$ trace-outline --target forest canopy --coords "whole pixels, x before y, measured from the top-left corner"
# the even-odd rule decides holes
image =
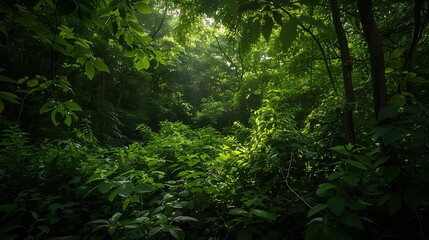
[[[0,2],[0,236],[4,239],[95,240],[100,239],[266,239],[426,239],[429,235],[429,40],[429,2],[424,0],[403,1],[337,0],[17,0]]]

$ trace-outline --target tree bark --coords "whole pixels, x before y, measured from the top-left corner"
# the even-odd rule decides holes
[[[365,39],[368,45],[368,49],[370,56],[371,75],[373,88],[374,108],[375,117],[378,124],[381,124],[378,120],[379,113],[382,108],[386,107],[387,103],[387,92],[385,76],[384,54],[381,36],[378,28],[375,21],[372,6],[372,0],[358,0],[358,4],[359,16],[361,23]]]
[[[414,72],[415,70],[415,66],[416,52],[419,39],[420,41],[422,29],[421,31],[421,17],[420,13],[423,5],[423,1],[421,0],[414,0],[414,24],[412,37],[411,44],[406,57],[404,64],[404,69],[405,69],[409,72]],[[411,82],[407,81],[406,86],[406,91],[408,92],[412,92],[413,87]]]
[[[346,141],[349,143],[355,144],[356,140],[354,128],[353,118],[354,100],[355,102],[353,85],[352,78],[352,71],[353,67],[351,59],[349,50],[348,43],[344,29],[341,22],[340,16],[340,12],[337,0],[330,0],[331,9],[333,21],[340,49],[342,65],[342,69],[346,103],[343,110],[343,123],[345,134]]]

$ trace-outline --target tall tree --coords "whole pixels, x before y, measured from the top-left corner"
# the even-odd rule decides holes
[[[387,92],[385,75],[384,52],[382,42],[382,40],[379,29],[375,21],[374,17],[372,0],[358,0],[358,4],[359,16],[363,31],[366,42],[367,42],[370,59],[371,74],[373,89],[374,107],[374,111],[377,123],[380,110],[387,106]]]
[[[353,118],[354,100],[354,94],[352,78],[352,71],[353,67],[349,49],[348,44],[347,38],[341,21],[340,12],[337,0],[330,0],[331,11],[334,25],[340,49],[342,66],[343,80],[344,85],[346,102],[344,107],[343,114],[343,124],[345,133],[346,141],[349,143],[356,143],[356,139],[354,129]]]

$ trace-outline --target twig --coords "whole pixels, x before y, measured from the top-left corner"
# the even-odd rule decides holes
[[[303,202],[310,208],[312,208],[312,206],[302,197],[296,192],[293,190],[289,184],[288,180],[290,172],[291,167],[293,160],[292,153],[291,155],[291,160],[290,160],[288,169],[287,174],[285,181],[287,186],[292,193],[293,193]]]

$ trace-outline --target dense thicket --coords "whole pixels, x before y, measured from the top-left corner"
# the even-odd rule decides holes
[[[425,0],[379,2],[369,0],[347,1],[325,0],[316,1],[212,0],[89,0],[20,0],[0,2],[0,236],[4,239],[283,239],[425,239],[429,236],[429,88],[428,30],[429,4]]]

